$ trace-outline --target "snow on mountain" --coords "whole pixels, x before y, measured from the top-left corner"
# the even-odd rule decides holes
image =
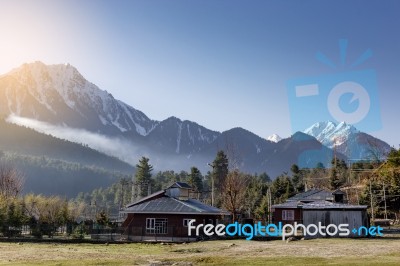
[[[278,135],[276,134],[274,134],[270,135],[268,138],[267,136],[267,140],[272,142],[277,143],[281,140],[283,139]]]
[[[76,68],[68,64],[54,65],[46,65],[40,62],[25,64],[0,77],[0,117],[21,117],[43,122],[62,130],[71,129],[78,129],[97,134],[122,143],[128,142],[132,146],[124,145],[122,149],[134,164],[142,156],[148,156],[161,169],[172,169],[177,170],[188,169],[195,164],[205,171],[209,170],[207,164],[213,160],[217,151],[222,149],[226,151],[231,160],[245,172],[261,172],[266,171],[270,174],[277,175],[289,169],[307,149],[321,150],[322,142],[326,147],[322,147],[324,154],[329,154],[327,146],[332,148],[336,142],[335,148],[349,158],[364,158],[370,153],[371,145],[385,151],[390,147],[385,143],[366,134],[361,133],[352,126],[345,123],[320,122],[307,129],[305,133],[315,137],[303,142],[297,141],[293,138],[308,136],[302,133],[283,140],[276,134],[264,139],[244,129],[236,128],[222,132],[213,131],[191,121],[183,121],[175,117],[170,117],[162,121],[154,121],[138,110],[121,101],[117,100],[108,92],[100,89],[81,75]],[[308,167],[312,167],[322,160],[326,166],[330,161],[329,155],[323,158],[307,158]],[[107,142],[108,146],[121,147],[111,142]],[[92,143],[82,139],[82,143]],[[121,153],[115,156],[121,157]]]
[[[359,132],[354,126],[350,125],[345,122],[341,122],[337,124],[331,121],[326,122],[319,122],[304,130],[304,133],[314,137],[323,144],[328,147],[332,149],[335,145],[337,146],[342,144],[347,141],[350,135],[354,134]]]
[[[122,102],[117,100],[108,92],[100,89],[81,75],[76,68],[68,64],[46,65],[41,62],[36,62],[25,64],[0,77],[0,113],[4,115],[13,114],[56,124],[66,124],[67,126],[84,128],[96,132],[114,133],[135,132],[139,135],[145,136],[152,131],[158,122],[151,120],[143,113]]]
[[[214,141],[221,133],[210,130],[190,121],[182,121],[177,118],[169,118],[163,121],[155,121],[148,118],[145,114],[123,102],[116,99],[108,92],[100,89],[81,75],[76,68],[68,64],[46,65],[41,62],[35,62],[29,64],[25,64],[0,77],[0,115],[6,117],[12,116],[31,119],[57,126],[75,129],[83,129],[87,131],[113,137],[123,137],[129,139],[144,148],[144,153],[148,153],[147,147],[162,153],[172,150],[177,154],[191,154],[202,149]]]
[[[345,122],[340,122],[339,124],[329,121],[327,122],[319,122],[306,129],[304,133],[314,137],[325,146],[330,148],[334,148],[339,152],[345,155],[351,160],[372,159],[383,159],[390,150],[390,146],[386,143],[372,136],[357,130],[354,126],[350,125]]]

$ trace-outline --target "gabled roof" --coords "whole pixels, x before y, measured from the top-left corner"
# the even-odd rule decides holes
[[[339,203],[335,203],[327,201],[316,201],[314,202],[308,203],[303,205],[303,209],[367,209],[367,206],[365,205],[354,205]]]
[[[285,202],[280,204],[272,205],[272,208],[283,208],[288,209],[292,208],[294,209],[301,208],[304,204],[303,202],[297,201],[287,201]]]
[[[142,198],[139,200],[135,202],[131,203],[126,206],[126,208],[129,208],[130,207],[146,201],[150,200],[155,197],[165,194],[165,191],[163,190],[156,192],[143,198]]]
[[[192,187],[188,184],[184,182],[175,182],[174,184],[169,187],[170,188],[181,188],[192,189]]]
[[[341,203],[334,203],[329,201],[321,200],[317,201],[306,203],[299,201],[288,201],[284,203],[271,206],[273,207],[271,208],[286,209],[294,209],[301,208],[306,210],[309,209],[347,209],[345,210],[352,209],[365,209],[368,207],[365,205],[353,205]]]
[[[198,201],[194,199],[181,200],[165,195],[149,200],[145,201],[141,201],[129,206],[121,212],[128,213],[141,213],[174,214],[199,214],[222,215],[229,215],[230,213],[226,211],[207,205]]]
[[[332,192],[321,189],[312,189],[305,192],[301,193],[300,193],[286,200],[289,201],[299,201],[308,202],[322,200],[333,200],[333,197]]]
[[[177,197],[171,196],[167,191],[172,188],[179,188],[192,189],[187,183],[181,182],[176,182],[165,190],[162,190],[152,194],[126,206],[126,208],[120,212],[125,213],[142,213],[165,214],[198,214],[221,215],[230,215],[230,213],[224,210],[219,209],[215,207],[205,204],[197,200],[185,197],[184,199]]]
[[[344,195],[345,194],[342,190],[338,189],[336,190],[333,192],[332,191],[332,195]]]

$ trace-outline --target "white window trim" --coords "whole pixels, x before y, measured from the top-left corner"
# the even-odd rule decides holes
[[[167,234],[168,232],[168,218],[146,218],[146,233],[149,234]]]
[[[294,210],[282,210],[282,220],[287,221],[294,221]]]
[[[146,218],[146,229],[155,229],[155,218]],[[150,227],[149,225],[150,223]]]
[[[183,221],[183,227],[188,227],[189,222],[193,220],[196,221],[195,219],[184,218]]]

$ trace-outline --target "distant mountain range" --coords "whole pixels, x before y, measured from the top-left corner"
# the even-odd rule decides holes
[[[335,150],[345,155],[349,159],[353,160],[374,159],[382,160],[389,151],[391,147],[385,142],[365,133],[361,132],[351,125],[342,122],[338,124],[330,121],[326,122],[320,122],[313,125],[303,132],[314,137],[325,146]]]
[[[317,123],[303,133],[298,132],[285,140],[276,135],[267,140],[241,128],[235,128],[222,132],[213,131],[191,121],[182,121],[174,116],[162,121],[156,121],[149,118],[142,112],[115,98],[109,93],[100,89],[88,81],[72,65],[46,65],[40,62],[25,64],[0,77],[0,115],[12,123],[27,126],[40,132],[86,145],[101,152],[119,158],[132,165],[136,164],[140,156],[148,156],[156,170],[189,170],[191,166],[198,166],[202,172],[212,170],[206,165],[213,160],[218,150],[225,150],[229,157],[231,164],[245,172],[254,173],[267,172],[272,178],[288,170],[292,164],[296,163],[303,167],[314,167],[319,161],[328,166],[331,160],[334,148],[338,153],[348,154],[353,159],[353,152],[363,158],[370,155],[371,147],[385,153],[390,147],[384,142],[344,124],[337,125],[331,122]],[[15,143],[22,155],[29,145]],[[333,138],[340,142],[335,147],[328,141]],[[84,162],[82,155],[75,155],[73,159]],[[362,148],[356,148],[362,142]],[[344,154],[339,156],[346,158]]]

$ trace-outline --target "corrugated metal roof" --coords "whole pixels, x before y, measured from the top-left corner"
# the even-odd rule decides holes
[[[280,204],[272,205],[272,208],[298,208],[304,205],[305,204],[299,201],[287,201],[287,202]]]
[[[169,187],[170,188],[181,188],[192,189],[192,187],[188,184],[184,182],[175,182],[174,184]]]
[[[321,201],[316,201],[308,203],[304,203],[300,201],[294,201],[286,202],[281,204],[273,205],[272,208],[278,208],[289,209],[293,208],[312,209],[365,209],[368,207],[365,205],[354,205],[339,203],[335,203],[323,200]]]
[[[229,215],[230,213],[226,211],[204,204],[199,201],[193,199],[181,200],[164,195],[164,196],[154,199],[132,205],[126,208],[123,212],[128,213],[157,213],[180,214],[218,214]]]
[[[304,204],[302,208],[306,210],[307,209],[367,209],[367,206],[365,205],[354,205],[339,203],[335,203],[327,201],[317,201],[305,204]]]
[[[165,193],[165,191],[163,190],[156,192],[137,201],[129,204],[125,207],[128,208],[135,205],[145,201],[149,200],[154,197],[158,196]]]
[[[308,201],[327,200],[333,200],[333,197],[332,192],[320,189],[312,189],[305,192],[301,193],[300,193],[288,199],[287,201]]]

